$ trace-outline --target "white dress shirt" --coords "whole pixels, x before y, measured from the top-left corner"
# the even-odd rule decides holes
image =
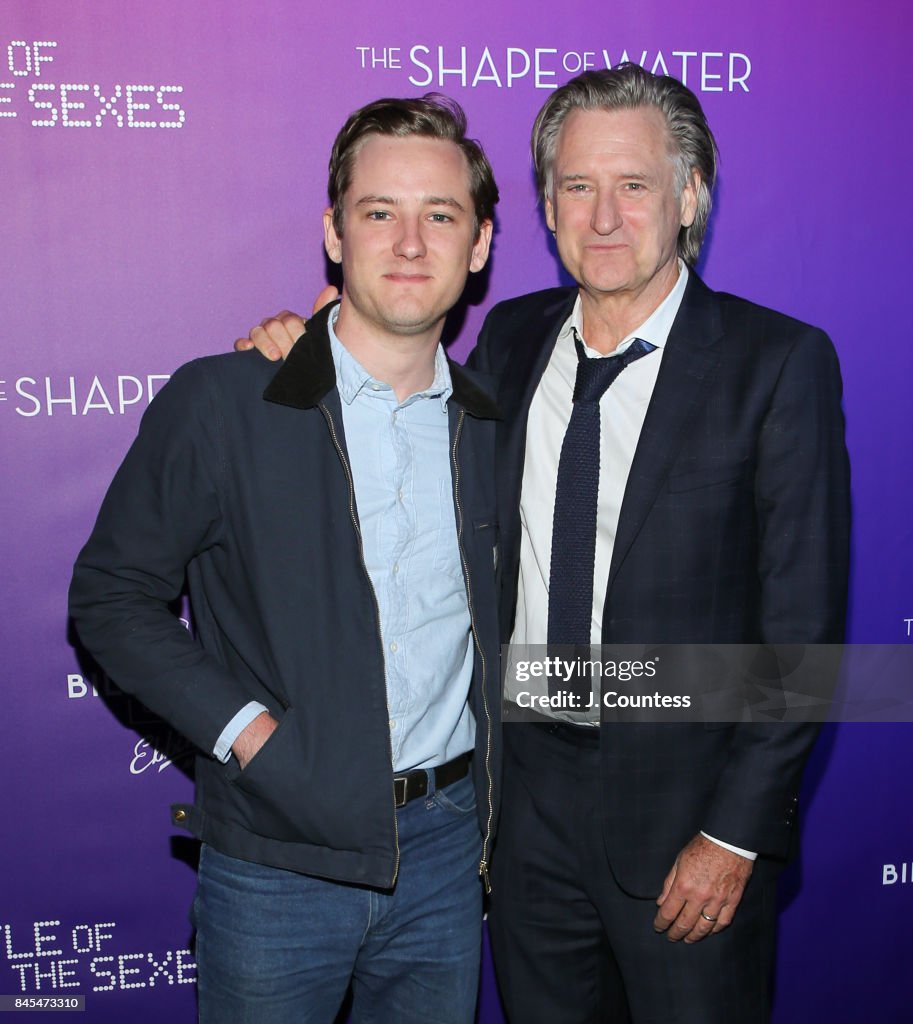
[[[627,480],[658,374],[668,337],[682,301],[688,279],[688,268],[679,260],[679,274],[673,289],[647,320],[628,335],[607,357],[586,346],[580,296],[559,334],[554,349],[532,401],[529,412],[520,503],[521,533],[518,596],[512,644],[545,645],[548,637],[548,603],[553,519],[561,445],[571,416],[578,358],[574,338],[581,338],[587,358],[613,358],[625,352],[637,337],[655,346],[656,350],[630,364],[600,398],[600,462],[591,635],[591,644],[601,645],[603,614],[613,550]],[[753,860],[757,855],[701,833],[720,846]]]
[[[647,320],[620,343],[615,351],[606,357],[585,345],[580,296],[560,333],[529,410],[520,506],[521,534],[518,599],[512,644],[545,644],[547,640],[549,580],[553,520],[560,450],[571,414],[578,359],[574,339],[575,333],[582,341],[588,358],[614,358],[626,351],[638,336],[657,349],[629,365],[600,398],[600,459],[591,643],[601,645],[603,611],[614,543],[627,480],[647,410],[657,378],[664,349],[687,284],[688,271],[681,263],[679,277],[671,292]]]

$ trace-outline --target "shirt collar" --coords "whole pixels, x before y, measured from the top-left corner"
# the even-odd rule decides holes
[[[658,348],[664,348],[682,300],[687,285],[689,273],[686,266],[682,260],[678,260],[679,274],[673,289],[653,312],[647,320],[623,339],[611,355],[623,353],[636,338],[640,338]],[[583,330],[582,302],[579,293],[573,308],[558,335],[558,341],[573,341],[575,335],[583,341],[587,353],[590,357],[601,355],[586,346]]]
[[[339,309],[338,305],[331,311],[327,326],[335,369],[337,389],[341,398],[349,406],[362,391],[379,394],[392,391],[392,387],[385,382],[376,380],[355,358],[340,340],[335,330]],[[400,406],[405,406],[421,399],[439,398],[442,410],[446,412],[446,404],[453,391],[451,377],[443,347],[439,344],[435,353],[433,382],[429,387],[408,397]]]

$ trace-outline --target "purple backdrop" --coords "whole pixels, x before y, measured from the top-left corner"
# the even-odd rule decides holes
[[[843,363],[856,518],[851,636],[857,642],[908,643],[913,632],[913,472],[905,444],[910,431],[911,319],[908,248],[911,229],[908,47],[913,15],[899,0],[833,4],[771,0],[752,14],[716,0],[694,7],[661,0],[608,8],[590,2],[465,4],[335,2],[128,0],[6,0],[0,19],[0,222],[2,229],[0,405],[5,586],[3,592],[5,820],[0,921],[0,994],[87,995],[89,1021],[193,1020],[195,975],[187,914],[193,888],[190,842],[171,836],[167,804],[190,795],[179,744],[158,752],[141,737],[156,735],[140,709],[121,698],[94,694],[66,634],[65,596],[71,564],[147,402],[178,363],[225,348],[254,321],[286,305],[306,309],[325,277],[320,224],[329,145],[345,114],[371,98],[440,89],[461,100],[492,159],[502,191],[498,235],[487,287],[473,294],[454,352],[465,355],[490,302],[561,279],[536,205],[525,141],[532,118],[551,88],[579,70],[629,58],[683,78],[699,93],[718,138],[724,159],[711,238],[701,268],[708,282],[822,325],[834,339]],[[808,772],[804,853],[785,883],[775,1020],[909,1021],[909,922],[913,899],[910,726],[829,727]],[[480,1021],[501,1021],[490,977],[486,975]]]

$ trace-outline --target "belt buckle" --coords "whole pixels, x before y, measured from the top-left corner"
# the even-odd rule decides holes
[[[395,807],[399,808],[403,807],[407,801],[408,777],[404,776],[395,776],[393,780],[394,785]]]

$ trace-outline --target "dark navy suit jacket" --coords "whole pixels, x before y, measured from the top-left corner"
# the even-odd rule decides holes
[[[848,574],[849,472],[844,440],[840,372],[833,346],[822,331],[730,295],[710,291],[693,272],[670,334],[629,475],[618,524],[603,615],[603,643],[626,644],[839,643],[843,638]],[[785,858],[792,845],[800,774],[817,732],[812,725],[734,725],[716,724],[603,725],[605,838],[614,873],[624,888],[637,895],[656,895],[679,850],[699,831],[774,858]],[[529,405],[576,295],[575,289],[551,289],[499,304],[488,315],[470,364],[499,376],[498,496],[503,558],[502,637],[508,639],[513,628],[520,545],[519,503]]]

